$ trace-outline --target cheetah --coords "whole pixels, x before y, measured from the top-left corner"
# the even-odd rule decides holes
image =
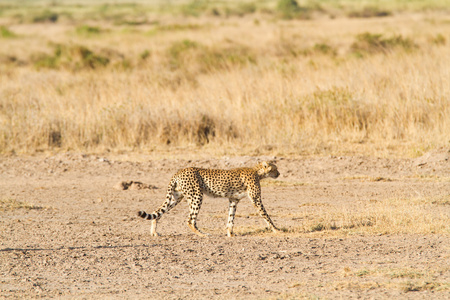
[[[221,197],[229,199],[229,206],[228,221],[226,226],[227,230],[227,236],[232,238],[236,207],[240,200],[248,196],[269,227],[275,232],[280,230],[274,224],[265,209],[261,201],[261,193],[260,180],[269,177],[276,178],[280,175],[274,163],[264,161],[251,168],[238,168],[229,170],[215,169],[207,169],[192,167],[183,169],[177,172],[172,178],[169,184],[165,202],[156,210],[150,214],[140,210],[137,215],[148,220],[152,220],[151,235],[156,236],[160,235],[156,232],[157,222],[165,212],[167,212],[173,208],[185,197],[189,206],[189,216],[187,224],[192,231],[196,234],[203,237],[208,235],[199,230],[196,223],[198,214],[202,204],[203,194],[214,197]]]

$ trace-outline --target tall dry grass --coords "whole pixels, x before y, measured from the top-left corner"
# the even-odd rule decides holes
[[[0,20],[5,36],[0,37],[0,153],[33,153],[37,151],[148,151],[182,149],[189,150],[198,149],[214,154],[305,154],[360,153],[376,155],[418,155],[433,147],[449,147],[450,116],[450,25],[445,14],[431,11],[393,13],[386,17],[355,18],[341,14],[336,18],[321,16],[307,20],[295,18],[284,20],[266,10],[252,9],[241,15],[217,16],[206,10],[199,15],[144,12],[122,22],[112,19],[104,12],[103,18],[89,14],[91,6],[82,7],[88,11],[80,18],[75,12],[70,19],[66,11],[75,7],[56,7],[60,17],[55,21],[50,19],[42,21],[24,17],[18,21],[12,12],[2,13]],[[135,6],[114,7],[127,12]]]

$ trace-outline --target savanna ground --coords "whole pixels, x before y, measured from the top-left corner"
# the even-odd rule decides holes
[[[450,134],[450,3],[446,1],[213,1],[129,2],[43,1],[0,1],[0,247],[0,297],[125,298],[431,298],[450,298]],[[227,200],[206,198],[200,214],[199,227],[212,235],[203,239],[193,235],[185,224],[188,210],[184,202],[160,220],[160,238],[149,237],[149,222],[136,217],[137,210],[151,211],[164,200],[166,186],[175,171],[186,166],[227,168],[253,165],[259,159],[275,159],[282,176],[263,183],[263,201],[274,222],[285,231],[276,235],[264,230],[265,224],[248,201],[242,200],[237,209],[236,238],[225,238]],[[117,183],[131,180],[144,182],[144,189],[118,190]]]

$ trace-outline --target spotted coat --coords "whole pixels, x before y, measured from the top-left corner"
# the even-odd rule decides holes
[[[193,232],[201,236],[207,235],[197,228],[197,217],[203,201],[203,194],[213,197],[221,197],[229,199],[229,210],[227,226],[227,234],[230,238],[233,234],[233,228],[236,209],[238,202],[245,197],[251,198],[250,199],[270,228],[274,231],[278,231],[265,209],[261,201],[261,193],[260,180],[268,177],[277,178],[279,175],[277,168],[273,163],[267,162],[262,162],[251,168],[238,168],[229,170],[213,169],[205,169],[192,167],[180,170],[173,176],[169,184],[165,202],[156,210],[153,213],[149,214],[144,211],[139,211],[138,215],[143,218],[148,220],[152,220],[151,235],[156,236],[156,228],[157,222],[165,212],[167,212],[177,205],[181,200],[185,198],[189,205],[189,212],[188,225]]]

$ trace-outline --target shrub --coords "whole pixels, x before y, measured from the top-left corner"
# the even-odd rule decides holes
[[[94,52],[87,48],[83,46],[76,46],[69,49],[76,58],[77,56],[81,59],[80,62],[82,68],[89,68],[94,69],[100,67],[106,66],[109,62],[110,61],[107,57],[96,54]]]
[[[0,38],[11,38],[16,37],[16,34],[11,31],[5,26],[0,26]]]
[[[184,60],[186,53],[193,49],[195,49],[199,47],[198,43],[195,42],[190,40],[185,39],[181,41],[173,43],[171,47],[168,49],[169,59],[170,68],[175,69],[182,67],[184,64]]]
[[[168,50],[169,56],[169,64],[172,69],[184,69],[193,68],[198,72],[204,72],[224,69],[232,65],[241,66],[247,63],[256,63],[256,58],[247,47],[239,45],[235,45],[219,48],[210,48],[190,40],[184,40],[179,42],[175,42]]]
[[[441,34],[437,34],[437,35],[431,38],[430,39],[431,43],[435,44],[436,45],[445,45],[446,43],[446,38]]]
[[[314,52],[323,54],[328,55],[336,56],[336,50],[332,47],[327,44],[323,43],[316,43],[313,48]]]
[[[91,26],[87,25],[81,25],[76,28],[76,33],[80,35],[96,35],[101,33],[101,29],[98,27]]]
[[[204,114],[200,114],[190,119],[175,120],[169,119],[164,122],[159,130],[158,137],[160,141],[166,144],[175,144],[179,143],[179,140],[185,139],[190,142],[199,145],[204,145],[209,143],[216,136],[217,126],[216,121],[209,116]],[[225,135],[228,134],[224,132]]]
[[[40,23],[49,22],[54,23],[58,21],[59,16],[57,13],[49,11],[50,10],[46,10],[41,13],[37,15],[36,15],[32,18],[32,22],[36,23]]]
[[[150,51],[146,49],[146,50],[143,51],[139,56],[141,60],[145,60],[151,55]]]
[[[34,62],[35,68],[54,68],[52,69],[67,68],[72,70],[85,69],[94,69],[108,65],[110,61],[108,57],[101,55],[95,53],[86,47],[77,45],[73,46],[68,46],[58,44],[54,45],[54,50],[53,54],[44,54],[38,55]]]
[[[380,17],[384,17],[392,15],[393,14],[389,11],[385,10],[372,6],[368,6],[370,7],[365,7],[361,10],[355,11],[357,10],[352,11],[348,13],[348,17],[353,18],[363,18]]]
[[[242,66],[248,63],[256,63],[256,58],[247,47],[238,45],[234,45],[229,47],[214,49],[204,49],[203,54],[199,56],[199,60],[202,66],[203,70],[207,71],[220,70],[234,65],[237,66]]]
[[[254,3],[248,2],[250,3],[241,3],[239,4],[235,7],[226,7],[225,10],[225,15],[228,16],[237,16],[242,17],[248,14],[251,14],[256,12],[257,8],[255,3]]]
[[[402,37],[401,35],[394,36],[390,38],[383,38],[382,34],[374,34],[366,32],[357,36],[355,42],[351,46],[352,52],[358,55],[362,55],[365,53],[373,54],[374,53],[382,52],[386,53],[394,48],[401,48],[405,50],[411,50],[417,47],[411,39]]]
[[[181,13],[186,16],[192,16],[197,17],[199,16],[208,9],[208,6],[206,1],[199,0],[195,0],[181,7]]]
[[[306,7],[300,7],[296,0],[279,0],[277,4],[277,11],[281,18],[286,19],[300,18],[301,19],[309,19],[310,17],[310,10]]]

